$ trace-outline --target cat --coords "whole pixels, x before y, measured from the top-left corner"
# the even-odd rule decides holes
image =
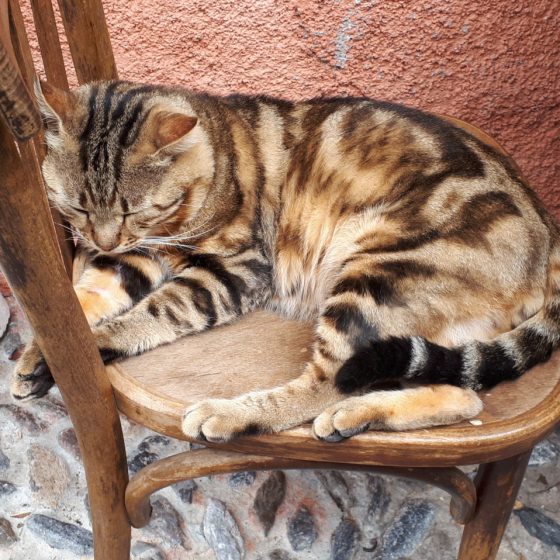
[[[68,93],[42,82],[36,92],[45,124],[48,153],[42,167],[49,198],[71,226],[89,263],[74,287],[106,364],[232,321],[261,307],[316,322],[312,357],[299,378],[272,390],[199,402],[185,412],[182,428],[188,438],[220,442],[245,434],[279,431],[313,419],[314,436],[333,443],[369,429],[402,430],[454,423],[477,415],[483,406],[475,391],[515,378],[552,354],[560,338],[560,249],[557,226],[507,157],[453,124],[420,110],[365,98],[335,98],[293,102],[262,96],[217,96],[171,87],[112,81],[86,84]],[[37,346],[32,341],[18,363],[12,385],[13,397],[24,400],[43,396],[54,382]],[[375,390],[380,382],[406,382],[400,390]]]

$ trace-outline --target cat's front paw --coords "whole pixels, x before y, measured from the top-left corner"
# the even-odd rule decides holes
[[[449,385],[434,385],[394,391],[375,391],[365,395],[347,398],[329,407],[317,416],[313,424],[313,430],[315,437],[323,441],[334,442],[340,441],[371,429],[399,431],[448,425],[472,418],[479,414],[483,407],[482,401],[474,391]]]
[[[367,416],[351,402],[341,401],[323,411],[313,422],[313,433],[316,438],[322,441],[331,442],[338,442],[368,430],[370,426]]]
[[[47,394],[50,389],[55,383],[49,368],[36,345],[32,343],[21,356],[16,366],[11,383],[11,393],[14,399],[21,401],[25,401],[39,398]]]
[[[244,435],[254,435],[266,431],[256,423],[243,404],[235,399],[209,399],[190,407],[185,413],[182,423],[182,429],[185,435],[191,439],[219,443],[229,441],[236,437]]]
[[[93,328],[92,331],[103,362],[106,365],[127,357],[127,353],[115,347],[114,335],[108,330],[107,323]]]

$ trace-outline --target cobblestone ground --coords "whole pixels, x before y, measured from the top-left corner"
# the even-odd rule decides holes
[[[259,560],[370,559],[395,560],[404,558],[450,560],[456,557],[461,528],[450,520],[446,494],[416,482],[359,473],[290,471],[284,472],[250,472],[227,476],[214,476],[180,484],[157,493],[152,499],[155,513],[149,526],[141,530],[133,530],[133,558],[138,560],[243,559]],[[48,397],[25,406],[13,403],[8,392],[8,381],[23,340],[28,339],[30,332],[11,296],[6,297],[11,309],[11,322],[0,343],[0,560],[67,560],[92,557],[92,543],[85,482],[74,433],[58,392],[54,389]],[[550,560],[560,557],[560,429],[536,449],[500,551],[499,560]],[[188,444],[175,442],[122,419],[131,473],[157,458],[188,449]]]

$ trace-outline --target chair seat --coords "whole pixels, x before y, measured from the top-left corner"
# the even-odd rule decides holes
[[[107,371],[114,389],[119,409],[133,420],[163,434],[186,440],[180,428],[182,414],[188,406],[206,398],[229,398],[250,391],[275,387],[299,375],[309,356],[313,333],[310,324],[285,319],[268,312],[255,312],[232,324],[198,335],[184,338],[174,343],[107,367]],[[314,440],[309,424],[273,435],[244,437],[218,447],[232,450],[307,460],[400,466],[447,466],[477,463],[507,457],[527,449],[551,430],[558,419],[558,403],[560,399],[560,352],[556,352],[550,361],[533,369],[514,382],[506,382],[481,394],[485,406],[476,423],[465,422],[451,426],[403,432],[371,431],[336,444]]]

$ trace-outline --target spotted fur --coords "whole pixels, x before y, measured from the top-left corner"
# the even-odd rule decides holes
[[[371,428],[401,429],[451,423],[477,414],[482,406],[474,391],[517,377],[537,363],[547,360],[560,340],[560,259],[557,227],[507,158],[461,129],[430,114],[399,105],[367,99],[318,99],[296,103],[262,96],[217,97],[174,88],[115,81],[93,83],[68,93],[44,83],[37,93],[47,127],[48,155],[42,167],[51,201],[69,221],[89,264],[75,288],[106,361],[134,355],[181,337],[225,324],[252,310],[264,307],[317,323],[314,352],[301,377],[275,390],[247,394],[232,400],[203,401],[186,412],[182,428],[189,437],[220,441],[248,432],[276,431],[316,418],[315,435],[331,442]],[[20,361],[12,389],[17,399],[43,395],[53,381],[33,344]],[[388,393],[376,390],[381,382],[404,381],[410,388]]]

